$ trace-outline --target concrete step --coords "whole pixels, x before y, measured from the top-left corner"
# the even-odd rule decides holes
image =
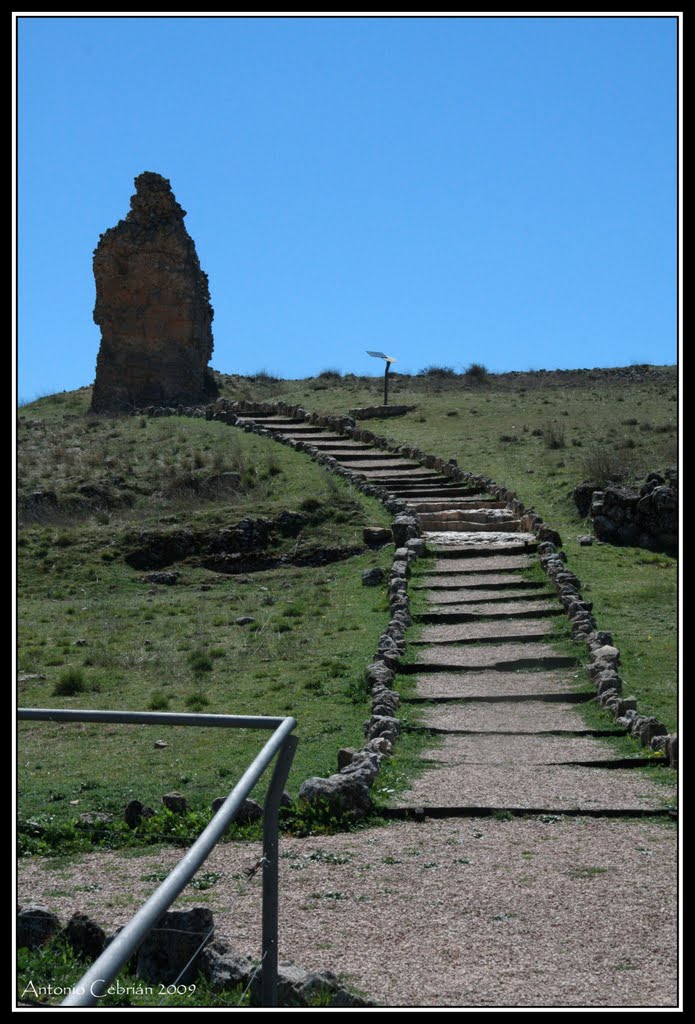
[[[448,498],[440,499],[409,497],[409,502],[421,517],[425,513],[441,513],[449,511],[491,509],[505,509],[505,503],[491,499],[459,498]]]
[[[455,576],[466,573],[491,574],[507,573],[528,568],[537,562],[537,558],[533,555],[534,548],[530,546],[519,554],[515,546],[507,553],[490,549],[468,550],[464,552],[458,552],[448,549],[444,553],[437,553],[432,565],[428,567],[428,575],[436,574],[444,581]]]
[[[450,592],[457,593],[474,592],[479,590],[490,594],[490,599],[499,594],[501,598],[544,592],[551,593],[544,582],[525,580],[518,572],[496,573],[494,570],[488,573],[463,573],[459,575],[449,574],[431,574],[411,580],[411,590],[430,591],[430,601],[437,602],[440,597],[445,601]]]
[[[534,534],[527,532],[508,531],[503,529],[489,531],[482,537],[471,531],[471,536],[466,536],[466,529],[459,531],[424,531],[423,535],[428,544],[428,549],[436,552],[438,546],[445,547],[447,551],[457,550],[459,558],[468,552],[472,555],[481,554],[483,550],[487,550],[493,547],[502,547],[513,545],[519,552],[537,548],[537,540]]]
[[[432,644],[525,643],[535,640],[545,640],[553,630],[552,618],[511,619],[505,616],[491,621],[468,615],[466,621],[455,622],[428,617],[425,621],[429,624],[422,629],[419,639],[410,641],[410,646],[416,649],[422,646]]]
[[[417,721],[427,728],[460,732],[495,734],[545,733],[550,732],[570,734],[587,731],[584,721],[575,704],[535,700],[502,702],[470,701],[463,703],[447,702],[428,707],[419,713]],[[624,734],[624,730],[611,729],[605,731],[613,735],[617,733]]]
[[[427,592],[430,605],[442,606],[484,602],[495,604],[502,604],[512,602],[521,609],[529,602],[536,602],[540,600],[553,600],[554,604],[559,604],[556,596],[542,587],[532,588],[511,585],[486,587],[478,585],[460,588],[443,586],[435,589],[429,588]]]
[[[408,473],[419,469],[418,465],[404,460],[397,460],[388,456],[381,456],[377,454],[357,455],[347,455],[335,454],[336,461],[349,463],[350,468],[360,472],[364,470],[381,470],[386,469],[400,473]]]
[[[611,769],[603,767],[582,767],[571,765],[526,764],[506,765],[489,764],[477,766],[465,763],[456,765],[433,765],[414,781],[410,790],[394,795],[392,806],[435,808],[479,808],[586,812],[618,810],[643,814],[649,810],[663,813],[673,797],[670,789],[653,781],[639,769]]]
[[[619,757],[613,745],[601,739],[586,737],[538,735],[534,733],[524,732],[517,734],[502,734],[444,735],[437,742],[436,746],[425,751],[422,756],[423,760],[452,766],[463,765],[494,765],[525,766],[535,764],[546,765],[613,762]]]
[[[595,692],[589,692],[578,672],[557,669],[541,671],[501,671],[490,669],[473,672],[462,669],[450,672],[439,671],[437,666],[430,666],[417,675],[413,694],[403,697],[404,702],[415,702],[432,700],[488,702],[492,700],[510,701],[549,700],[558,700],[570,703],[582,702],[595,696]]]
[[[471,672],[495,670],[500,671],[534,671],[538,669],[568,668],[578,665],[578,658],[571,656],[559,654],[552,645],[538,642],[533,644],[521,643],[505,643],[497,645],[475,647],[435,646],[418,649],[416,663],[401,663],[397,670],[403,674],[411,674],[423,671],[458,671],[465,669]]]
[[[435,515],[419,515],[420,526],[426,538],[436,537],[433,544],[450,543],[456,543],[451,535],[464,535],[474,533],[498,533],[502,530],[506,533],[521,532],[521,521],[506,517],[502,520],[486,520],[481,517],[481,521],[477,522],[474,520],[458,521],[454,519],[442,518]]]

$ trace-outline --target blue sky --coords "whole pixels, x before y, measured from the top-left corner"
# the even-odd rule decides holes
[[[147,169],[169,177],[210,282],[215,344],[212,366],[226,373],[267,370],[286,377],[308,376],[327,368],[378,375],[382,369],[365,352],[377,348],[397,357],[396,371],[482,362],[492,371],[675,362],[677,353],[677,22],[675,18],[178,18],[19,17],[17,59],[18,392],[20,399],[92,383],[100,334],[91,317],[95,298],[91,259],[100,234],[127,214],[135,176]]]

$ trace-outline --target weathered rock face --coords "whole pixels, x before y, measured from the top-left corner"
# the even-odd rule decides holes
[[[177,202],[167,179],[149,171],[135,178],[136,193],[131,198],[131,209],[126,218],[102,235],[93,260],[96,289],[95,322],[101,327],[102,339],[97,362],[91,409],[95,412],[118,411],[155,403],[169,404],[205,402],[216,396],[216,387],[208,365],[213,349],[212,318],[207,275],[201,270],[195,247],[183,222],[186,213]]]

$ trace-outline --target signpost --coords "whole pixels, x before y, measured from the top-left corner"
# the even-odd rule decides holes
[[[380,358],[386,360],[384,379],[384,406],[388,406],[388,376],[391,363],[395,362],[396,360],[388,356],[382,352],[372,351],[367,350],[367,354],[373,357]]]

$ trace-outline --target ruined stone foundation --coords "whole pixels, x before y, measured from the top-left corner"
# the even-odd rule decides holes
[[[135,179],[136,194],[131,197],[131,208],[125,219],[103,234],[94,253],[93,263],[96,286],[95,322],[101,327],[102,339],[98,355],[92,401],[92,412],[126,411],[149,404],[168,405],[198,403],[216,397],[216,388],[208,363],[213,352],[212,315],[207,275],[201,270],[195,246],[184,225],[185,212],[177,202],[168,180],[157,173],[144,172]]]

